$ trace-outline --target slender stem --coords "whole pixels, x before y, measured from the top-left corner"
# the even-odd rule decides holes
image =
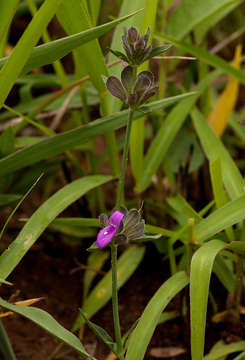
[[[121,336],[120,323],[118,307],[117,279],[117,246],[112,239],[111,246],[111,258],[112,280],[112,299],[113,315],[115,335],[117,346],[117,351],[120,359],[122,359],[122,352],[123,348]],[[133,110],[130,108],[126,131],[122,162],[120,175],[117,194],[116,205],[116,209],[119,209],[122,201],[123,194],[126,169],[129,146],[130,133],[132,124],[133,114]]]
[[[118,307],[118,303],[117,282],[117,246],[113,241],[111,244],[111,258],[112,278],[112,301],[113,313],[114,327],[115,335],[117,346],[117,352],[120,354],[122,352],[123,348],[121,336],[120,324]]]
[[[130,134],[132,124],[133,116],[133,111],[131,108],[129,111],[129,116],[127,124],[124,147],[122,163],[121,168],[120,176],[119,180],[117,196],[115,209],[119,209],[122,199],[124,188],[125,175],[127,162],[129,148],[129,144]]]

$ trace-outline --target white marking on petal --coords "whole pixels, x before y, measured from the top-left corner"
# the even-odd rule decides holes
[[[103,235],[107,235],[108,233],[106,230],[103,234]]]

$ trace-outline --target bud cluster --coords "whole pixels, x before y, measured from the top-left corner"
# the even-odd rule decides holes
[[[158,90],[158,86],[154,86],[154,75],[149,71],[141,71],[136,78],[137,67],[145,61],[168,50],[172,45],[165,45],[154,48],[148,45],[150,34],[150,27],[145,34],[146,35],[140,36],[138,30],[134,27],[127,29],[129,30],[124,29],[124,34],[122,38],[123,47],[126,54],[119,51],[110,50],[114,55],[118,57],[129,65],[124,68],[121,74],[121,82],[116,76],[111,76],[106,79],[105,80],[108,91],[114,96],[118,98],[132,109],[134,110],[139,106],[146,102],[150,98],[155,95]]]
[[[118,98],[123,102],[128,105],[132,108],[136,108],[146,102],[148,99],[156,94],[158,90],[158,86],[154,86],[154,77],[151,71],[143,71],[138,74],[134,85],[134,81],[134,74],[133,76],[134,68],[129,65],[124,68],[121,74],[121,82],[117,77],[113,76],[108,77],[106,81],[106,85],[109,92],[114,96]]]

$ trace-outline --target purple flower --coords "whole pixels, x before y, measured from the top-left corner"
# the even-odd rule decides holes
[[[108,223],[110,225],[105,226],[102,230],[100,230],[97,236],[97,240],[96,241],[99,248],[102,248],[106,246],[113,238],[116,232],[119,228],[121,223],[122,218],[125,217],[123,213],[119,211],[115,211],[107,221],[107,219],[103,217],[104,224]]]

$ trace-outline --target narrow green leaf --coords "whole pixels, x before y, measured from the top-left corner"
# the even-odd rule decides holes
[[[178,318],[180,316],[178,312],[175,311],[167,312],[168,311],[164,312],[160,315],[159,319],[158,324],[161,324],[173,319]]]
[[[212,187],[216,204],[216,207],[219,208],[225,205],[229,200],[227,194],[224,189],[223,184],[222,177],[222,173],[221,158],[214,159],[216,160],[210,162],[210,171]],[[226,229],[226,231],[227,235],[231,242],[234,240],[234,235],[232,227],[230,227]]]
[[[151,59],[152,57],[160,55],[165,52],[169,50],[172,46],[171,44],[167,44],[169,45],[165,45],[153,48],[149,55],[147,59]]]
[[[99,219],[89,218],[79,218],[75,217],[77,218],[58,218],[54,220],[51,224],[55,225],[63,225],[68,227],[71,226],[83,228],[84,227],[100,227]],[[146,224],[145,227],[147,233],[152,234],[160,235],[168,237],[171,237],[174,233],[173,231],[162,228],[157,226]]]
[[[49,22],[55,14],[59,5],[60,5],[61,0],[46,0],[39,9],[34,17],[21,37],[9,58],[0,72],[0,88],[2,89],[0,95],[0,106],[4,103],[11,89],[22,70],[24,66],[31,54],[31,51],[38,41]]]
[[[151,145],[145,157],[143,164],[143,172],[139,178],[136,187],[136,191],[143,192],[150,184],[153,176],[156,172],[162,161],[171,143],[179,130],[183,124],[187,116],[197,97],[198,96],[194,93],[192,97],[184,100],[175,106],[173,110],[169,113],[151,144]]]
[[[128,349],[125,360],[141,360],[143,359],[148,345],[156,327],[158,323],[160,316],[162,312],[171,300],[189,283],[189,279],[184,272],[179,272],[174,275],[170,278],[159,288],[150,301],[146,307],[135,329],[130,336]]]
[[[105,116],[110,114],[108,98],[108,92],[105,84],[101,76],[109,76],[109,74],[101,48],[97,39],[94,40],[74,50],[74,57],[77,77],[80,78],[87,74],[89,74],[91,80],[96,89],[97,89],[100,100],[101,115]],[[92,22],[85,2],[79,2],[76,0],[69,0],[69,2],[63,2],[58,10],[57,15],[59,21],[68,35],[71,35],[77,32],[86,30],[92,27]],[[109,160],[112,174],[117,177],[120,173],[120,166],[118,154],[115,134],[111,132],[105,135],[109,154]]]
[[[86,143],[95,137],[120,128],[126,125],[128,117],[128,110],[126,110],[94,121],[87,125],[82,126],[75,129],[59,135],[57,135],[41,141],[0,160],[0,175],[13,172],[14,171],[37,162],[48,157],[57,155],[67,150],[73,149],[75,147]],[[184,98],[193,95],[191,93],[168,98],[148,104],[143,108],[146,114],[168,106]],[[134,119],[142,117],[142,113],[138,111],[134,113]]]
[[[0,322],[0,352],[4,357],[5,360],[16,360],[16,358],[11,344],[5,329],[1,321]]]
[[[108,258],[109,256],[109,252],[99,250],[99,251],[91,253],[88,257],[87,263],[88,269],[85,271],[83,279],[83,297],[84,301],[86,299],[88,295],[93,281],[97,274],[97,271],[101,270],[105,262]]]
[[[92,20],[92,21],[95,27],[96,26],[98,19],[100,11],[101,5],[101,1],[103,0],[96,0],[98,1],[91,0],[87,0],[88,2],[88,6]]]
[[[53,41],[49,43],[38,46],[33,49],[30,56],[23,69],[21,73],[26,73],[34,68],[53,63],[56,60],[62,58],[76,48],[103,35],[117,25],[133,16],[139,12],[137,11],[130,14],[122,17],[118,19],[102,25],[87,30],[82,32]],[[0,69],[8,61],[9,57],[4,57],[6,58],[0,59]]]
[[[213,15],[218,13],[224,9],[232,4],[241,2],[238,0],[209,0],[205,1],[201,0],[183,0],[179,6],[175,10],[170,18],[169,18],[166,29],[166,34],[174,37],[179,40],[181,40],[197,26],[203,23]],[[188,19],[188,21],[185,20]]]
[[[21,199],[22,195],[18,194],[13,194],[9,193],[11,194],[0,194],[0,207],[8,206],[9,205],[16,202],[17,201]]]
[[[237,342],[228,344],[225,344],[216,349],[212,350],[209,354],[205,356],[203,360],[218,360],[222,357],[227,356],[230,354],[238,352],[243,351],[245,350],[245,341],[241,341]],[[244,358],[240,359],[242,360]]]
[[[242,124],[237,121],[235,117],[231,115],[230,119],[229,120],[229,125],[238,137],[244,142],[245,142],[245,130]]]
[[[191,114],[196,131],[201,141],[204,150],[209,161],[213,161],[218,157],[220,157],[222,166],[222,172],[223,182],[226,188],[228,193],[232,199],[234,199],[244,194],[244,182],[239,170],[228,152],[219,138],[215,134],[209,126],[197,108],[192,110]]]
[[[230,226],[234,225],[245,219],[245,195],[244,195],[228,203],[215,211],[206,218],[202,220],[195,226],[194,231],[196,241],[200,244],[207,239],[211,237]]]
[[[202,47],[197,47],[189,43],[182,42],[171,36],[157,34],[154,36],[157,40],[161,41],[162,40],[167,41],[173,44],[179,48],[191,54],[201,60],[202,60],[208,64],[215,67],[215,68],[220,69],[229,75],[233,76],[234,77],[239,80],[242,84],[245,84],[245,75],[242,71],[237,69],[231,65],[229,63],[218,56],[212,54],[206,50]]]
[[[236,285],[236,279],[235,275],[233,271],[233,265],[231,260],[229,258],[228,260],[221,256],[223,255],[218,254],[216,258],[216,260],[214,264],[213,271],[215,273],[219,280],[227,290],[230,293],[234,293]],[[229,260],[231,264],[227,264]],[[232,266],[227,266],[230,265]]]
[[[233,360],[244,360],[245,355],[245,351],[243,351],[243,352],[236,356]]]
[[[10,24],[14,16],[16,10],[18,6],[19,0],[10,0],[6,1],[1,1],[0,4],[0,42],[8,30]]]
[[[30,193],[39,181],[42,176],[42,173],[34,182],[29,188],[27,191],[21,198],[18,202],[17,204],[8,217],[3,226],[0,233],[0,241],[6,228],[9,222],[12,218],[15,213],[19,207],[25,199]]]
[[[25,225],[15,240],[11,244],[8,249],[4,251],[0,258],[1,278],[4,279],[10,274],[30,248],[50,223],[54,220],[56,216],[72,203],[78,199],[90,190],[111,180],[111,177],[107,176],[93,175],[95,176],[88,176],[77,180],[67,185],[58,191],[43,204],[38,208]]]
[[[218,71],[214,71],[205,77],[195,88],[196,92],[192,94],[192,98],[186,99],[181,102],[174,107],[170,112],[159,130],[148,151],[144,160],[144,172],[136,185],[136,190],[140,191],[144,191],[149,185],[151,181],[152,177],[162,162],[163,158],[167,151],[170,144],[173,140],[179,129],[185,120],[187,115],[203,91],[209,86],[210,82],[216,78],[221,73]]]
[[[116,349],[116,343],[114,343],[110,335],[101,327],[89,320],[83,312],[81,309],[80,312],[85,321],[93,332],[109,347],[112,351],[115,351]]]
[[[110,300],[112,291],[111,284],[111,269],[104,277],[95,287],[90,294],[82,306],[82,310],[85,314],[88,319],[89,319],[98,311]],[[136,246],[132,246],[122,254],[118,261],[118,289],[123,285],[134,272],[138,266],[144,256],[145,248]],[[80,314],[77,318],[73,327],[73,331],[75,331],[81,327],[85,322]]]
[[[28,306],[13,305],[4,300],[0,298],[0,304],[2,307],[19,314],[30,320],[39,326],[62,342],[66,344],[76,351],[80,355],[88,359],[95,359],[88,354],[79,340],[74,334],[67,330],[58,323],[53,317],[43,310],[31,306],[27,307]]]
[[[206,317],[209,288],[211,274],[215,258],[220,251],[225,248],[227,244],[219,240],[211,240],[196,251],[191,262],[190,285],[190,296],[191,318],[191,346],[192,358],[196,360],[203,360],[203,356],[205,336]]]
[[[175,197],[171,197],[167,199],[168,204],[176,211],[178,212],[186,218],[186,222],[189,218],[191,218],[195,219],[195,222],[199,222],[202,218],[190,205],[182,196],[178,194]]]
[[[233,1],[229,2],[231,3],[224,4],[225,6],[220,8],[215,12],[208,17],[195,27],[194,31],[195,35],[195,38],[198,43],[202,42],[207,32],[211,29],[220,21],[230,13],[244,1],[242,0],[237,0]]]
[[[131,170],[136,182],[137,183],[141,176],[143,168],[144,150],[145,128],[145,116],[137,122],[133,122],[130,135],[130,150],[129,150]],[[152,34],[154,33],[155,27],[156,17],[158,5],[158,0],[148,0],[146,3],[146,7],[144,11],[144,17],[141,24],[139,24],[139,30],[144,34],[147,30],[149,26],[151,30],[150,34],[149,43],[152,43]],[[138,67],[137,71],[139,72],[149,70],[149,61],[147,61]],[[152,50],[154,53],[155,49]]]

